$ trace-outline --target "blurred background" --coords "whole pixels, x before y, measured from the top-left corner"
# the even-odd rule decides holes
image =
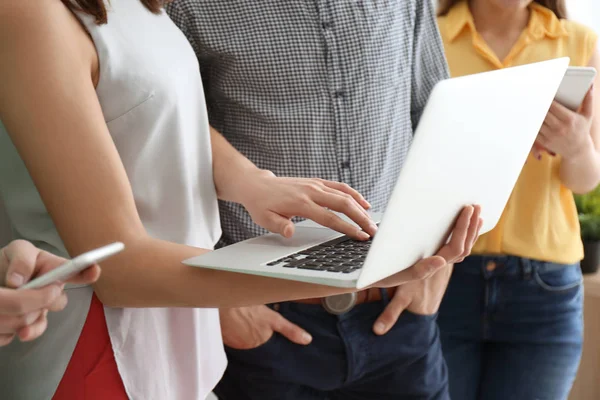
[[[594,28],[598,34],[600,31],[600,1],[596,0],[571,0],[567,2],[569,9],[570,17],[589,26]]]

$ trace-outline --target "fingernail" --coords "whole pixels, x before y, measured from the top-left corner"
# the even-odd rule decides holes
[[[439,258],[436,258],[430,262],[430,268],[434,270],[437,269],[442,268],[446,263],[443,259]]]
[[[381,334],[385,333],[386,325],[382,322],[377,322],[374,329],[377,334]]]
[[[35,313],[31,313],[26,316],[25,321],[26,325],[30,325],[33,324],[38,318],[40,316]]]
[[[14,272],[10,274],[8,278],[8,282],[13,286],[15,287],[19,287],[23,285],[24,283],[24,277],[20,274]]]
[[[306,332],[305,331],[302,335],[302,341],[304,344],[308,344],[311,343],[312,339],[312,336]]]
[[[375,233],[378,229],[378,226],[373,222],[371,222],[370,225],[371,231],[372,229]]]
[[[370,238],[370,235],[363,231],[359,231],[358,236],[361,239],[366,240]]]
[[[27,330],[25,335],[23,332],[22,334],[23,330],[22,330],[18,333],[17,337],[20,342],[27,342],[31,339],[29,339],[30,333],[29,335],[30,330]]]

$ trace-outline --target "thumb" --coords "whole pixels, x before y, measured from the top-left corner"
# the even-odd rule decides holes
[[[592,86],[586,95],[582,104],[580,112],[583,116],[587,117],[588,119],[592,117],[594,112],[594,86],[596,85],[592,85]]]
[[[67,260],[45,251],[41,251],[38,256],[37,261],[37,274],[44,274],[59,267],[64,264]],[[100,272],[100,267],[94,264],[80,272],[67,278],[65,282],[77,284],[90,284],[95,282],[99,278]]]
[[[402,293],[402,288],[401,286],[396,289],[396,293],[383,312],[378,318],[373,327],[374,333],[378,335],[384,335],[393,327],[404,310],[410,305],[412,298]]]
[[[293,235],[295,230],[293,222],[288,218],[282,216],[272,211],[268,211],[267,214],[258,224],[269,231],[275,233],[277,233],[287,238],[289,238]]]
[[[8,287],[17,288],[29,281],[36,271],[37,260],[40,250],[27,241],[21,240],[12,241],[6,248],[5,246],[3,253],[5,258],[4,262],[8,263],[6,274],[6,284]]]
[[[277,316],[273,320],[271,328],[276,332],[280,334],[285,337],[292,342],[301,345],[306,345],[310,344],[312,340],[312,336],[302,328],[286,319],[281,314],[274,312]]]

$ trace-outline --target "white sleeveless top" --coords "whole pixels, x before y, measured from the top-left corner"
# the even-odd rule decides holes
[[[77,14],[95,42],[100,64],[100,79],[96,90],[106,122],[130,180],[139,214],[149,234],[157,238],[203,248],[212,248],[220,236],[218,208],[213,179],[209,128],[199,68],[195,54],[184,36],[166,14],[154,15],[137,0],[111,0],[108,6],[108,24],[97,26],[89,15]],[[204,400],[222,376],[226,365],[217,309],[114,309],[105,307],[106,319],[117,363],[129,397],[134,400]],[[51,398],[63,374],[86,317],[92,292],[90,287],[69,288],[69,307],[63,313],[50,313],[49,332],[31,344],[15,343],[0,351],[0,373],[0,397],[33,400],[47,400]],[[13,229],[20,236],[61,255],[67,254],[21,160],[4,132],[0,128],[0,169],[11,173],[0,174],[0,188]]]

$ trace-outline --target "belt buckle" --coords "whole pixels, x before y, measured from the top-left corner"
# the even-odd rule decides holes
[[[321,300],[322,307],[329,313],[333,315],[340,315],[349,312],[356,304],[357,300],[357,296],[356,292],[351,292],[353,293],[348,293],[326,297]]]

